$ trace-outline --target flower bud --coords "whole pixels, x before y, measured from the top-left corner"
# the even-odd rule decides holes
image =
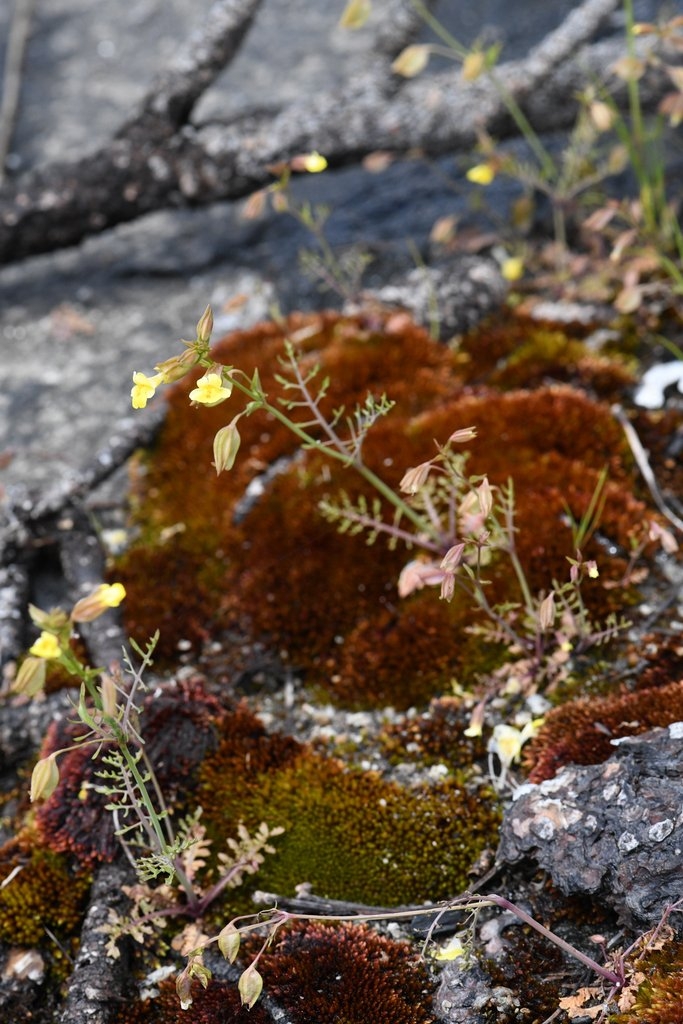
[[[493,495],[487,478],[485,476],[477,488],[477,495],[479,503],[479,507],[482,515],[485,519],[490,515],[493,504]]]
[[[241,975],[238,982],[238,989],[241,999],[242,1005],[247,1006],[250,1010],[258,999],[263,988],[263,980],[261,976],[253,963]]]
[[[218,945],[222,954],[230,963],[234,962],[238,954],[241,939],[239,931],[234,924],[230,923],[223,928],[218,937]]]
[[[486,69],[486,54],[482,51],[475,50],[468,53],[463,61],[461,73],[464,81],[470,82],[476,80]]]
[[[196,326],[197,336],[197,340],[207,344],[210,340],[214,324],[213,315],[211,307],[207,306]]]
[[[455,431],[448,439],[449,443],[465,443],[477,437],[477,427],[469,427],[467,428],[462,428]]]
[[[32,773],[30,791],[30,798],[31,802],[41,799],[48,799],[54,791],[59,782],[59,770],[56,761],[56,753],[37,761]]]
[[[61,651],[60,645],[57,637],[52,633],[43,630],[40,636],[30,648],[28,652],[38,658],[49,660],[59,658]]]
[[[214,464],[217,475],[226,470],[232,469],[239,449],[241,439],[236,424],[239,417],[235,417],[231,423],[220,429],[215,435],[213,444]]]
[[[199,980],[203,988],[207,988],[208,984],[212,977],[212,973],[210,969],[204,965],[201,959],[201,953],[197,956],[192,958],[189,965],[189,970],[190,976]]]
[[[109,609],[118,607],[127,594],[122,583],[101,584],[89,595],[79,600],[74,607],[71,614],[72,621],[79,623],[92,621]]]
[[[555,596],[552,590],[541,603],[539,610],[538,619],[541,632],[549,629],[553,624],[555,617]]]
[[[180,355],[172,357],[155,365],[155,369],[162,378],[163,384],[171,384],[183,378],[191,368],[197,364],[199,358],[194,348],[188,347]]]
[[[36,607],[35,605],[29,604],[29,614],[33,623],[38,629],[56,633],[60,631],[67,625],[69,620],[67,615],[62,609],[56,608],[46,612]]]
[[[462,561],[465,545],[461,542],[451,547],[441,561],[440,566],[445,572],[454,572],[458,567]]]
[[[100,691],[102,702],[103,713],[110,718],[116,717],[118,697],[115,683],[112,677],[108,674],[103,674],[101,682]]]
[[[12,692],[32,697],[44,689],[46,674],[46,666],[44,658],[28,656],[23,662],[17,672],[11,687]]]
[[[427,479],[432,465],[432,461],[420,464],[416,467],[408,469],[401,480],[399,487],[402,492],[414,495],[423,486]]]
[[[471,713],[469,725],[464,731],[464,735],[471,738],[476,738],[481,736],[485,717],[486,701],[485,699],[478,702]]]
[[[672,554],[679,550],[679,546],[672,532],[665,528],[655,521],[651,521],[648,526],[648,539],[651,541],[659,541],[663,551],[668,554]]]
[[[181,1010],[187,1010],[192,1004],[193,1000],[191,992],[192,984],[188,970],[184,969],[176,978],[176,992],[180,1002]]]

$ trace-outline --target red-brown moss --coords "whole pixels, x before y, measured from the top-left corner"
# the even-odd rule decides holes
[[[559,325],[541,321],[517,309],[507,307],[466,335],[459,344],[459,353],[467,355],[469,361],[461,366],[468,383],[484,383],[505,390],[543,387],[550,382],[565,383],[609,401],[622,400],[624,390],[633,383],[634,376],[628,360],[619,353],[598,354],[589,347],[585,339],[595,327],[576,323]]]
[[[622,691],[611,696],[579,699],[553,709],[548,714],[538,734],[525,749],[524,761],[530,770],[530,781],[539,782],[552,777],[566,764],[594,764],[606,760],[615,751],[610,740],[629,735],[637,735],[657,726],[665,726],[683,719],[683,682],[677,681],[664,686],[629,693]]]
[[[168,805],[178,810],[194,810],[191,789],[193,776],[206,755],[217,743],[218,725],[223,713],[217,701],[205,693],[199,681],[194,680],[148,699],[143,710],[141,726],[147,750]],[[98,774],[98,761],[92,759],[93,748],[80,746],[70,750],[59,758],[60,781],[52,796],[39,807],[36,814],[36,826],[44,844],[53,851],[72,854],[83,865],[113,860],[120,848],[115,834],[112,815],[104,808],[111,798],[97,790],[103,781]],[[42,757],[70,746],[76,737],[84,734],[85,728],[81,724],[63,723],[49,727],[41,752]]]
[[[444,689],[453,675],[464,679],[491,670],[499,653],[468,638],[465,629],[477,617],[468,598],[458,597],[448,606],[431,590],[399,602],[395,582],[409,554],[388,550],[381,540],[368,553],[359,539],[341,536],[318,516],[317,502],[345,490],[354,498],[362,486],[351,470],[325,464],[310,451],[275,478],[239,523],[233,513],[247,483],[279,456],[294,452],[294,440],[280,425],[257,414],[240,421],[242,446],[235,470],[216,479],[210,467],[212,433],[226,421],[226,407],[191,409],[185,382],[171,394],[168,422],[138,485],[138,517],[143,525],[140,544],[130,551],[117,570],[129,593],[126,610],[130,633],[142,639],[161,626],[161,656],[173,657],[179,638],[197,643],[210,637],[241,636],[265,643],[313,684],[350,706],[423,704]],[[288,332],[330,378],[329,409],[344,404],[349,410],[369,392],[386,391],[396,402],[395,410],[372,430],[364,446],[365,462],[396,488],[406,468],[434,455],[434,438],[443,441],[457,428],[476,424],[480,435],[472,445],[471,472],[488,474],[492,484],[515,480],[517,547],[534,591],[567,577],[567,555],[574,554],[565,506],[578,520],[589,505],[603,467],[610,469],[601,531],[624,554],[646,511],[632,494],[630,454],[609,408],[564,385],[509,393],[463,388],[458,359],[413,325],[392,332],[388,321],[368,322],[329,315],[289,320]],[[251,372],[258,365],[265,389],[277,395],[282,328],[270,324],[234,335],[217,345],[216,359]],[[586,587],[589,608],[619,608],[622,594],[603,590],[603,583],[620,578],[625,559],[606,560],[595,544],[587,544],[584,557],[600,556],[601,580]],[[500,558],[488,570],[491,600],[517,599],[511,568]]]
[[[189,1010],[181,1009],[174,981],[160,983],[158,996],[135,1004],[130,1004],[120,1011],[115,1018],[116,1024],[188,1024],[188,1020],[195,1024],[271,1024],[272,1018],[261,1002],[249,1010],[241,1006],[237,985],[213,979],[204,990],[198,981],[193,984],[192,992],[193,1002]]]
[[[381,936],[366,927],[350,924],[335,926],[317,923],[295,925],[284,932],[281,939],[259,961],[266,988],[287,1011],[293,1014],[297,1024],[319,1024],[323,1021],[383,1024],[431,1024],[437,1020],[432,1007],[434,984],[423,964],[409,946]]]

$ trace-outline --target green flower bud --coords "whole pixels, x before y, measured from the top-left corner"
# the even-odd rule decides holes
[[[251,1009],[258,999],[263,989],[263,980],[261,976],[253,963],[241,975],[238,982],[238,988],[241,999],[242,1005]]]
[[[238,954],[241,939],[239,931],[234,924],[230,923],[223,928],[218,937],[218,945],[222,954],[230,963],[234,962]]]
[[[38,799],[48,799],[54,791],[59,782],[59,770],[56,761],[56,754],[52,754],[38,761],[33,770],[31,781],[30,794],[30,799],[32,803]]]
[[[28,656],[23,662],[19,669],[11,686],[11,691],[17,693],[32,697],[44,689],[46,674],[46,663],[44,658]]]
[[[202,316],[197,324],[197,340],[207,344],[210,340],[214,324],[212,311],[210,306],[207,306]]]
[[[241,439],[235,423],[239,417],[235,417],[230,423],[222,428],[216,433],[213,444],[214,462],[217,475],[225,470],[229,470],[233,467],[240,445]]]

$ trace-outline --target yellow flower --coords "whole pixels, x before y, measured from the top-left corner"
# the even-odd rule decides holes
[[[465,955],[466,950],[458,936],[454,935],[441,947],[437,947],[432,954],[435,959],[441,961],[451,961],[459,958]]]
[[[93,621],[109,608],[117,608],[126,595],[125,587],[120,583],[101,584],[90,594],[77,602],[71,614],[72,622],[86,622]]]
[[[36,657],[48,660],[59,658],[61,650],[57,637],[51,633],[43,631],[39,637],[29,650],[29,653]]]
[[[472,182],[484,186],[491,184],[495,177],[495,171],[491,164],[485,163],[473,166],[466,174],[467,179]]]
[[[327,161],[324,156],[315,151],[306,155],[303,162],[304,170],[310,173],[319,173],[325,170],[328,166]]]
[[[224,401],[231,396],[232,384],[224,385],[220,374],[216,373],[208,373],[197,381],[197,387],[190,392],[190,399],[198,404],[211,407]]]
[[[148,401],[154,394],[157,387],[164,382],[163,374],[158,373],[148,378],[144,373],[136,371],[133,375],[134,386],[131,390],[131,394],[132,408],[139,409],[145,408]]]
[[[501,266],[501,273],[505,280],[512,282],[518,280],[523,276],[524,270],[524,265],[523,260],[519,257],[508,257],[503,262]]]

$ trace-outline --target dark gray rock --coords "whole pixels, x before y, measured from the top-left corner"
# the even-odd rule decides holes
[[[615,741],[615,754],[603,764],[584,767],[568,766],[554,778],[537,785],[522,785],[504,819],[498,858],[510,864],[529,857],[550,873],[553,882],[564,894],[590,894],[615,910],[624,924],[638,928],[658,922],[667,906],[683,898],[683,723],[673,723],[670,727]]]

